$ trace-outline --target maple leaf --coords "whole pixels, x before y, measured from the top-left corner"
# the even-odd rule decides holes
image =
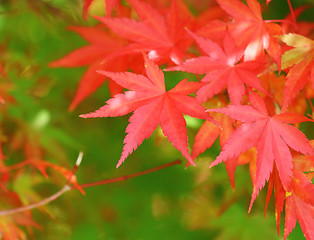
[[[136,56],[125,56],[121,58],[106,62],[102,64],[102,59],[111,54],[119,49],[124,47],[127,43],[126,41],[111,33],[106,32],[101,26],[91,27],[82,27],[72,26],[68,28],[77,33],[90,43],[90,45],[82,47],[73,51],[64,57],[49,64],[50,67],[72,67],[89,66],[82,77],[75,95],[68,109],[73,110],[78,104],[104,84],[106,77],[97,73],[96,70],[103,70],[124,71],[131,69],[136,72],[138,71],[142,71],[142,66],[140,70],[138,62],[142,61]],[[109,80],[108,85],[110,92],[112,96],[123,91],[121,87],[113,81]]]
[[[222,149],[229,137],[235,130],[234,125],[234,121],[227,116],[216,113],[212,113],[211,116],[220,124],[221,128],[217,125],[212,122],[206,120],[201,126],[195,137],[192,153],[192,158],[195,159],[198,155],[202,153],[207,149],[211,147],[219,136],[220,145]],[[232,188],[235,189],[235,172],[238,165],[249,164],[252,180],[254,183],[254,176],[256,168],[255,166],[256,160],[256,154],[253,149],[242,154],[238,157],[233,158],[228,160],[224,162]],[[189,166],[189,161],[186,165]]]
[[[296,224],[297,219],[306,238],[310,240],[314,239],[314,187],[310,179],[308,179],[304,173],[295,169],[292,183],[292,192],[289,193],[287,199],[286,197],[285,210],[286,212],[285,221],[284,240],[285,240]]]
[[[293,171],[292,184],[291,188],[293,193],[297,195],[303,201],[313,205],[313,200],[314,192],[312,184],[303,172],[309,172],[313,171],[314,167],[314,156],[301,155],[297,155],[293,157]],[[282,186],[278,172],[274,165],[274,170],[272,173],[268,183],[268,188],[265,206],[265,216],[269,201],[271,197],[273,189],[275,194],[275,214],[276,218],[278,235],[279,235],[280,219],[286,197],[291,194],[286,192]],[[311,144],[313,148],[314,142],[312,139]]]
[[[174,63],[178,64],[182,62],[186,49],[191,45],[192,39],[186,34],[185,29],[192,15],[186,9],[186,7],[177,0],[173,0],[171,5],[166,14],[162,14],[148,4],[138,0],[129,0],[129,2],[139,17],[140,21],[136,21],[128,18],[112,18],[95,16],[95,18],[109,27],[113,31],[119,35],[133,42],[124,49],[115,52],[111,57],[122,55],[126,53],[131,53],[144,51],[148,53],[149,58],[164,63],[168,63],[169,59]]]
[[[303,88],[308,80],[311,79],[312,83],[312,87],[314,90],[314,65],[313,61],[314,53],[314,41],[303,36],[297,34],[293,34],[289,33],[291,34],[286,34],[280,37],[280,39],[293,49],[287,51],[283,54],[282,59],[282,68],[285,69],[291,67],[288,73],[284,88],[284,95],[283,100],[282,111],[286,111],[287,107],[295,97],[299,91]]]
[[[183,117],[184,114],[203,119],[210,119],[209,115],[205,113],[205,108],[196,100],[188,95],[195,91],[199,88],[199,83],[193,82],[189,82],[185,79],[180,82],[170,91],[166,91],[163,72],[144,54],[146,72],[147,76],[135,74],[129,72],[119,73],[100,71],[100,73],[111,78],[119,84],[124,87],[131,90],[123,94],[119,94],[108,100],[106,105],[92,113],[81,115],[82,118],[99,117],[112,117],[124,115],[134,111],[133,115],[129,119],[130,124],[126,128],[126,136],[123,143],[125,143],[121,157],[117,165],[118,168],[128,156],[131,153],[146,139],[150,136],[159,123],[164,134],[168,139],[182,154],[191,164],[195,165],[190,154],[188,149],[186,123]]]
[[[266,93],[258,78],[256,76],[261,67],[261,62],[257,61],[249,61],[237,63],[242,56],[243,53],[237,49],[233,40],[229,34],[225,35],[223,44],[224,46],[224,50],[217,44],[209,39],[205,39],[190,32],[190,33],[200,47],[208,56],[201,56],[197,58],[190,58],[181,65],[167,69],[168,70],[179,70],[199,74],[207,74],[202,78],[202,82],[207,83],[197,91],[197,98],[200,102],[204,102],[219,92],[227,86],[228,92],[230,99],[233,104],[241,104],[242,98],[245,93],[244,83],[249,86]]]
[[[293,166],[293,162],[291,153],[289,147],[303,154],[312,155],[314,151],[309,141],[303,133],[295,127],[286,123],[294,124],[311,120],[301,115],[293,113],[283,113],[272,116],[269,115],[265,104],[262,98],[253,92],[249,95],[252,106],[244,105],[230,105],[225,108],[206,110],[210,112],[220,112],[244,123],[230,136],[219,155],[214,162],[211,163],[210,167],[218,164],[223,161],[236,157],[254,146],[257,146],[257,158],[255,179],[250,207],[250,209],[260,190],[268,179],[273,169],[274,163],[278,171],[281,183],[286,191],[290,191],[290,185]]]
[[[280,46],[276,39],[272,36],[281,34],[281,30],[279,25],[274,23],[270,23],[263,20],[261,13],[261,9],[260,5],[257,0],[247,0],[247,6],[243,3],[237,0],[217,0],[218,4],[230,15],[235,19],[235,23],[229,24],[229,28],[232,36],[236,41],[238,47],[245,49],[244,54],[244,60],[254,60],[261,56],[263,58],[264,48],[277,63],[280,67],[280,59],[281,53]]]
[[[295,227],[297,219],[299,221],[301,228],[306,238],[306,239],[310,240],[314,239],[314,227],[313,229],[314,223],[314,209],[313,205],[310,205],[305,203],[292,193],[286,200],[286,208],[285,206],[286,215],[284,236],[284,240],[288,238],[287,237],[294,227]]]
[[[275,214],[276,218],[278,235],[279,235],[280,220],[284,205],[285,203],[285,212],[286,210],[285,222],[284,239],[286,239],[289,234],[295,226],[298,219],[306,239],[313,239],[314,235],[313,221],[314,213],[314,187],[310,179],[303,172],[296,168],[296,161],[294,161],[293,175],[291,179],[291,192],[286,192],[283,187],[280,180],[277,169],[274,168],[268,184],[268,190],[266,200],[265,214],[273,189],[275,194]],[[313,158],[312,163],[313,165]]]

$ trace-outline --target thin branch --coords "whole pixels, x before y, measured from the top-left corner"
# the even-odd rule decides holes
[[[85,188],[93,186],[102,185],[120,181],[128,180],[126,179],[132,178],[143,175],[169,167],[173,165],[180,164],[181,162],[180,160],[176,160],[176,161],[171,162],[154,168],[140,172],[124,176],[115,178],[91,183],[83,184],[79,185],[83,188]]]
[[[29,160],[25,160],[25,161],[9,166],[7,166],[4,168],[0,168],[0,172],[7,172],[13,170],[15,170],[30,164],[31,162]]]
[[[45,205],[55,200],[65,193],[66,192],[70,190],[77,189],[67,184],[63,187],[63,188],[54,194],[36,203],[21,207],[7,210],[0,211],[0,216],[5,216],[14,214],[37,208],[41,206]],[[175,165],[182,163],[179,159],[174,161],[166,164],[150,169],[136,173],[127,175],[125,176],[105,180],[91,183],[88,183],[80,185],[80,187],[85,188],[100,185],[102,185],[125,180],[143,175],[156,171]],[[79,159],[80,159],[77,163],[74,168],[76,170],[82,157],[82,153],[81,152],[78,158]],[[70,178],[73,176],[72,174]]]
[[[10,215],[25,211],[40,207],[41,206],[42,206],[49,203],[50,202],[55,200],[66,192],[72,189],[69,185],[65,185],[63,188],[56,193],[46,198],[41,201],[36,203],[30,204],[26,206],[21,207],[8,210],[6,210],[0,211],[0,216],[3,216]]]

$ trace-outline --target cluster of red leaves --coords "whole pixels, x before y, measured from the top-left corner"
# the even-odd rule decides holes
[[[4,210],[17,208],[21,207],[30,202],[40,199],[35,190],[26,189],[25,191],[29,191],[27,197],[10,189],[12,184],[20,177],[28,175],[29,168],[38,169],[44,177],[48,178],[47,168],[53,169],[67,180],[70,179],[70,182],[74,187],[83,192],[71,170],[53,163],[49,162],[44,159],[45,154],[45,150],[40,141],[42,135],[26,122],[17,117],[11,116],[10,112],[11,108],[18,107],[20,103],[9,93],[14,86],[8,75],[6,73],[4,65],[0,65],[0,109],[1,119],[0,124],[1,128],[0,135],[0,185],[1,207]],[[0,227],[1,239],[7,240],[18,239],[26,239],[26,235],[20,226],[29,227],[41,228],[41,226],[33,220],[31,211],[26,211],[10,216],[0,216]],[[14,164],[11,163],[10,158],[12,152],[23,157],[20,161]],[[3,152],[8,153],[9,157],[6,157]],[[45,211],[45,208],[40,209]]]
[[[314,159],[313,145],[297,127],[300,122],[313,122],[313,120],[304,116],[306,109],[306,101],[313,99],[314,77],[313,59],[314,53],[314,41],[310,39],[311,23],[286,25],[300,13],[298,9],[280,25],[262,18],[261,7],[257,0],[247,0],[245,4],[237,0],[217,0],[218,5],[213,7],[196,17],[192,15],[187,7],[179,0],[172,0],[170,6],[149,1],[127,0],[132,11],[121,11],[122,6],[116,1],[106,1],[107,17],[94,17],[102,23],[94,27],[84,28],[70,27],[92,44],[79,49],[50,65],[70,67],[85,65],[90,65],[81,81],[75,97],[71,105],[71,109],[98,88],[106,78],[129,91],[115,95],[111,88],[112,97],[104,106],[92,113],[80,115],[85,118],[94,117],[115,117],[134,112],[129,120],[122,154],[117,167],[149,136],[159,124],[165,136],[182,154],[190,164],[195,165],[194,160],[211,145],[219,136],[222,150],[211,166],[224,162],[234,188],[234,173],[238,164],[249,164],[253,186],[250,210],[259,192],[268,180],[268,192],[266,202],[266,208],[274,189],[277,226],[279,230],[280,217],[284,206],[286,211],[284,236],[285,240],[298,220],[307,239],[314,239],[314,188],[312,183]],[[166,92],[164,75],[158,66],[168,66],[167,71],[182,71],[197,74],[206,74],[199,82],[188,82],[185,78],[172,89]],[[192,156],[188,150],[186,123],[182,115],[188,115],[205,120],[195,138]],[[199,54],[195,55],[190,50],[194,42],[199,49]],[[88,7],[92,1],[85,0],[84,14],[87,15]],[[114,4],[118,9],[115,17],[111,17]],[[217,107],[206,110],[204,104]],[[196,97],[187,96],[194,92]],[[299,36],[295,31],[305,34]]]

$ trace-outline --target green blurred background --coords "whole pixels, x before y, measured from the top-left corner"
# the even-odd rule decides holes
[[[248,166],[239,166],[236,172],[236,190],[233,192],[223,163],[209,170],[208,165],[218,154],[220,149],[218,143],[201,155],[196,167],[185,168],[185,161],[178,151],[164,138],[159,128],[130,156],[120,168],[114,168],[120,156],[129,116],[117,118],[95,119],[79,119],[79,114],[90,112],[102,106],[110,96],[105,85],[79,105],[74,112],[69,112],[68,108],[85,68],[48,68],[48,63],[62,57],[71,51],[87,44],[76,34],[65,29],[70,25],[81,25],[90,26],[96,23],[91,17],[87,22],[82,20],[82,2],[78,0],[0,0],[0,59],[14,85],[10,92],[17,101],[8,108],[9,116],[22,121],[14,124],[23,124],[34,133],[45,150],[45,160],[72,169],[79,151],[84,151],[84,159],[77,172],[78,183],[86,183],[125,175],[137,172],[170,162],[178,158],[183,160],[183,164],[122,182],[88,188],[85,197],[77,191],[70,191],[43,209],[33,211],[33,219],[41,225],[42,229],[24,229],[28,234],[29,239],[53,240],[58,239],[80,240],[91,239],[125,240],[156,239],[213,239],[222,240],[281,239],[277,235],[273,205],[271,201],[265,222],[263,218],[266,192],[263,190],[255,203],[251,214],[247,213],[252,189]],[[65,180],[57,173],[48,170],[50,178],[46,179],[36,170],[27,167],[26,172],[15,178],[15,182],[10,187],[21,195],[35,195],[39,200],[54,193],[63,186]],[[290,12],[284,0],[273,0],[265,14],[267,18],[282,18]],[[202,122],[187,117],[189,140],[190,147],[197,131]],[[18,162],[24,157],[22,153],[7,150],[4,143],[4,151],[8,157],[6,164]],[[288,239],[304,239],[299,224]],[[180,80],[187,76],[171,74],[166,74],[166,81]],[[307,10],[300,18],[313,21],[313,17]],[[293,1],[294,6],[314,2],[310,0]],[[12,131],[17,126],[8,124],[2,126]]]

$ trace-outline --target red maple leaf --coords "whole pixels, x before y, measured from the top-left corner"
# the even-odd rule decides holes
[[[311,173],[313,173],[314,160],[314,156],[296,155],[294,158],[294,167],[292,180],[291,185],[291,192],[286,193],[281,189],[281,195],[286,198],[285,207],[286,212],[285,221],[284,239],[286,239],[289,234],[295,226],[297,219],[299,222],[306,239],[314,239],[314,187],[312,183],[313,175],[311,177]],[[279,221],[277,221],[278,233],[279,231]],[[314,141],[312,140],[310,145],[314,146]],[[280,218],[280,213],[275,215]],[[281,208],[283,208],[283,202]]]
[[[74,98],[70,105],[69,109],[73,110],[78,104],[104,84],[106,77],[97,73],[96,70],[103,70],[124,71],[131,69],[136,72],[143,70],[138,70],[139,66],[138,62],[142,60],[135,56],[126,56],[118,60],[102,63],[102,59],[111,54],[119,49],[124,47],[127,43],[126,41],[113,34],[106,31],[100,26],[92,27],[81,27],[73,26],[68,28],[76,32],[81,35],[84,39],[90,43],[90,45],[82,47],[73,51],[64,57],[49,64],[52,67],[71,67],[88,66],[88,67],[80,82]],[[109,80],[108,85],[110,92],[112,96],[123,91],[121,87],[113,81]]]
[[[117,165],[118,168],[127,157],[131,153],[146,139],[151,135],[156,127],[160,124],[164,134],[168,139],[182,154],[189,161],[194,165],[188,149],[186,123],[183,117],[184,114],[203,119],[210,119],[208,114],[205,113],[205,108],[196,100],[188,95],[195,91],[199,88],[199,83],[193,82],[187,82],[187,78],[179,82],[171,91],[166,91],[163,72],[144,54],[146,72],[147,76],[135,74],[129,72],[119,73],[100,71],[100,73],[111,78],[119,84],[124,87],[131,90],[123,94],[119,94],[107,101],[107,104],[92,113],[81,115],[82,118],[99,117],[112,117],[124,115],[134,111],[134,114],[129,118],[130,123],[125,130],[127,134],[124,140],[124,144],[122,155]]]
[[[314,186],[309,178],[302,172],[298,170],[295,170],[292,180],[292,192],[289,193],[286,199],[285,206],[285,211],[286,213],[285,218],[285,222],[284,239],[286,239],[289,233],[294,229],[297,219],[306,238],[306,239],[310,240],[314,239]]]
[[[307,162],[311,162],[311,165],[313,165],[313,157],[301,155],[296,158],[294,158],[294,164],[293,175],[291,179],[291,192],[286,192],[283,187],[280,180],[277,169],[275,168],[271,175],[268,185],[268,190],[266,200],[265,214],[273,189],[275,194],[275,214],[276,218],[278,235],[279,235],[280,220],[284,205],[285,203],[285,222],[284,239],[286,239],[289,234],[295,226],[297,220],[299,221],[301,228],[305,235],[306,239],[314,239],[314,220],[314,187],[310,179],[302,171],[298,169],[299,165],[295,163],[300,161],[299,157],[307,157]],[[302,158],[302,162],[306,159]],[[308,171],[309,167],[305,170]],[[304,166],[302,163],[302,169]]]
[[[310,39],[300,35],[296,34],[286,34],[281,36],[281,40],[289,46],[294,48],[285,52],[282,57],[282,68],[285,69],[291,67],[289,71],[287,76],[287,80],[285,83],[284,93],[283,100],[282,111],[286,111],[288,106],[295,97],[299,91],[303,88],[310,78],[312,83],[312,87],[314,90],[314,65],[313,61],[314,55],[314,41]]]
[[[297,196],[293,194],[292,194],[286,199],[285,212],[286,212],[285,223],[284,240],[285,240],[296,224],[297,219],[298,220],[302,230],[306,238],[306,239],[310,240],[314,239],[314,220],[313,222],[314,216],[314,206],[308,204],[304,202]]]
[[[238,156],[242,153],[255,146],[257,147],[257,158],[255,178],[250,209],[260,190],[269,178],[275,164],[278,171],[281,183],[286,191],[290,191],[290,184],[292,175],[293,163],[292,156],[289,147],[301,153],[310,155],[314,153],[313,149],[309,141],[303,133],[295,127],[286,123],[294,124],[311,120],[301,115],[293,113],[283,113],[272,116],[269,115],[265,104],[262,98],[254,93],[250,93],[250,101],[253,106],[243,105],[230,105],[226,108],[214,109],[209,109],[208,112],[218,112],[223,113],[243,123],[228,139],[221,152],[214,162],[211,163],[210,167]]]
[[[94,17],[109,27],[113,31],[123,37],[133,42],[124,49],[115,52],[111,57],[128,53],[141,52],[143,51],[148,53],[149,58],[162,63],[169,63],[169,60],[177,64],[181,63],[187,49],[191,45],[192,40],[188,35],[185,30],[189,21],[192,16],[183,4],[177,0],[173,0],[171,5],[167,12],[162,14],[147,3],[137,0],[129,0],[130,4],[136,12],[140,20],[139,22],[132,19],[126,18]]]
[[[265,48],[267,51],[277,63],[280,67],[280,59],[281,53],[280,46],[276,39],[272,36],[281,34],[281,30],[279,25],[274,23],[270,23],[263,20],[261,13],[261,9],[260,5],[257,0],[247,0],[247,6],[243,3],[237,0],[217,0],[218,4],[230,15],[234,18],[235,22],[229,25],[229,28],[232,36],[236,41],[238,47],[245,49],[244,54],[244,60],[254,60],[261,56],[262,58]]]
[[[228,91],[231,102],[236,105],[242,103],[242,98],[245,93],[244,83],[249,86],[264,92],[266,92],[260,82],[256,75],[260,69],[261,65],[261,62],[255,61],[238,62],[243,53],[237,49],[233,40],[228,33],[225,36],[223,44],[224,46],[224,50],[217,44],[209,39],[202,38],[190,32],[190,33],[200,47],[208,56],[201,56],[197,58],[189,59],[179,66],[167,69],[170,70],[179,70],[199,74],[207,74],[202,78],[202,82],[207,83],[207,84],[201,87],[197,92],[197,98],[200,102],[204,102],[219,92],[227,86]]]

